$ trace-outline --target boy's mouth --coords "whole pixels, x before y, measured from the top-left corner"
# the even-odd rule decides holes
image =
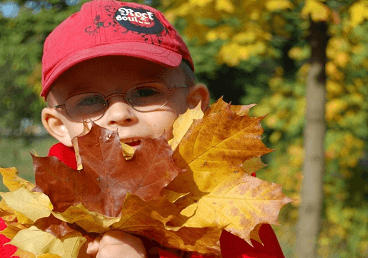
[[[138,146],[141,142],[141,140],[139,139],[126,139],[128,140],[123,140],[122,142],[132,147],[134,147]]]

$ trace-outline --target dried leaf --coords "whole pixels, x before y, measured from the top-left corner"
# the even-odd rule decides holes
[[[23,250],[35,254],[35,255],[50,254],[58,255],[63,258],[77,258],[79,250],[86,240],[85,238],[80,235],[80,233],[77,233],[72,236],[67,237],[59,239],[49,233],[43,231],[34,226],[20,231],[10,242],[10,244],[14,245]]]
[[[0,168],[0,172],[3,178],[3,183],[9,190],[10,191],[15,191],[19,189],[21,187],[23,187],[29,190],[31,190],[34,188],[34,184],[31,183],[24,179],[17,176],[18,172],[16,168],[12,167],[14,168]]]
[[[9,207],[19,212],[31,220],[35,221],[40,218],[47,217],[50,215],[53,208],[51,204],[50,199],[45,194],[39,193],[34,193],[22,187],[17,190],[12,192],[4,193],[0,193],[1,196]]]
[[[145,236],[154,240],[164,246],[171,248],[175,248],[188,251],[194,251],[209,254],[219,254],[219,249],[216,245],[221,234],[221,229],[217,227],[195,228],[186,228],[188,227],[176,228],[165,225],[175,216],[181,211],[167,200],[163,199],[156,201],[145,202],[138,197],[133,195],[127,195],[120,221],[112,225],[113,228]]]
[[[228,107],[236,114],[240,116],[244,116],[249,114],[250,107],[251,108],[253,107],[257,104],[243,105],[231,105],[223,101],[223,99],[222,97],[219,99],[206,110],[205,115],[206,116],[213,113],[217,113],[221,112],[224,108]]]
[[[69,207],[67,210],[62,213],[53,212],[53,215],[60,220],[70,223],[74,223],[76,224],[88,232],[103,233],[111,229],[111,225],[119,221],[119,217],[108,217],[104,215],[97,212],[90,211],[81,204],[77,204],[79,205]]]
[[[36,257],[39,258],[61,258],[61,256],[53,254],[52,254],[46,253],[48,254],[42,254]]]
[[[55,157],[33,157],[36,174],[36,190],[44,193],[49,196],[57,212],[63,212],[69,207],[81,203],[88,209],[111,217],[118,216],[121,211],[122,204],[127,193],[135,194],[145,200],[159,198],[160,191],[183,170],[176,167],[171,157],[172,151],[164,137],[156,139],[143,139],[140,145],[136,150],[133,159],[126,160],[123,155],[118,134],[94,124],[89,133],[84,136],[78,137],[78,145],[83,165],[83,169],[79,171],[74,171],[62,163]]]
[[[196,252],[207,255],[213,255],[220,256],[219,238],[222,232],[222,228],[210,227],[203,227],[197,228],[185,227],[181,227],[177,230],[170,230],[167,228],[163,230],[159,228],[140,228],[140,234],[152,239],[159,239],[161,240],[160,244],[167,247],[186,251],[191,252]]]
[[[124,157],[128,160],[132,158],[134,156],[135,150],[134,148],[129,145],[126,144],[122,142],[121,145],[123,152],[122,152]]]
[[[249,175],[250,175],[255,172],[267,166],[267,165],[263,163],[260,157],[254,157],[250,159],[245,161],[241,166],[242,169]]]
[[[35,226],[43,231],[51,234],[58,238],[61,238],[73,232],[75,232],[75,230],[68,225],[65,221],[62,221],[56,218],[51,214],[50,216],[46,218],[42,218],[36,221]]]
[[[21,258],[36,258],[36,255],[30,252],[25,251],[18,248],[16,252],[15,251],[14,256],[17,256]],[[41,256],[37,257],[38,258]]]
[[[190,227],[223,226],[227,231],[236,235],[247,241],[251,246],[250,233],[256,225],[263,223],[268,224],[278,224],[277,220],[280,209],[286,204],[293,200],[282,193],[281,186],[273,183],[269,183],[260,179],[245,175],[243,177],[234,176],[222,182],[210,193],[199,198],[198,201],[182,211],[182,215],[187,215],[187,208],[189,211],[190,216],[194,205],[195,213],[184,225]]]
[[[194,121],[194,120],[203,118],[203,112],[201,109],[201,103],[199,103],[196,107],[192,109],[188,109],[184,114],[179,115],[179,116],[175,121],[173,125],[173,139],[170,140],[169,143],[172,148],[172,150],[175,150],[180,142],[191,126]]]
[[[240,116],[231,111],[229,106],[225,106],[220,112],[207,114],[201,121],[195,121],[175,151],[173,156],[176,163],[180,167],[187,169],[187,173],[180,174],[167,188],[174,191],[181,192],[190,192],[198,196],[202,192],[209,192],[229,176],[238,173],[244,173],[240,166],[245,161],[262,155],[268,153],[273,150],[268,149],[261,141],[261,135],[263,132],[260,122],[264,117],[250,117],[246,115]]]
[[[62,242],[54,236],[41,230],[34,226],[20,231],[10,242],[10,244],[14,245],[23,250],[33,253],[37,255],[48,253],[55,254],[62,256],[64,252]]]

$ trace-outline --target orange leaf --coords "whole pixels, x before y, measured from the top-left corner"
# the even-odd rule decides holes
[[[195,120],[188,132],[183,138],[173,155],[175,161],[178,166],[187,169],[188,171],[179,175],[167,188],[171,190],[184,193],[190,192],[195,194],[199,192],[209,192],[229,176],[238,173],[245,173],[240,167],[243,162],[270,152],[271,150],[264,145],[261,140],[261,135],[263,132],[260,122],[264,117],[250,117],[244,114],[244,109],[240,108],[235,108],[238,112],[242,112],[241,116],[234,113],[231,109],[229,105],[223,105],[222,100],[207,112],[202,120]]]

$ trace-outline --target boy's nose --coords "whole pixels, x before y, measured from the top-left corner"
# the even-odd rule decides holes
[[[131,125],[137,122],[138,119],[136,115],[136,111],[127,103],[124,97],[120,96],[118,96],[111,98],[108,102],[108,106],[104,116],[104,119],[109,126],[114,125],[122,125],[126,126]]]

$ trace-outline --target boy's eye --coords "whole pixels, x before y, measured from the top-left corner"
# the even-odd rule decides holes
[[[158,90],[154,88],[150,88],[146,87],[144,88],[139,88],[137,89],[132,93],[131,98],[140,98],[151,97],[162,93]]]
[[[104,99],[100,96],[95,95],[93,96],[89,96],[82,99],[77,103],[77,106],[87,106],[99,104],[103,104],[104,103]]]

